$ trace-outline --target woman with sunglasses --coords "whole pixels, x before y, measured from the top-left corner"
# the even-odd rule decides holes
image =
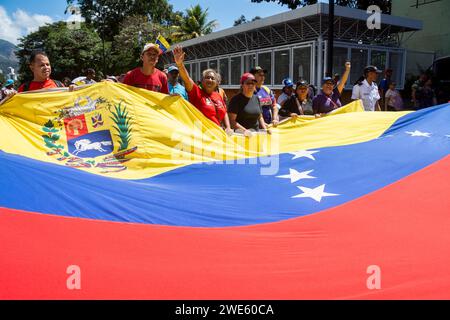
[[[267,133],[270,133],[265,122],[263,117],[261,103],[257,95],[254,94],[257,80],[253,74],[249,73],[244,73],[241,78],[241,91],[231,99],[228,106],[229,117],[232,129],[244,131],[244,135],[248,136],[252,135],[250,130],[258,131],[259,129],[263,129],[267,130]]]
[[[223,125],[227,134],[232,134],[232,130],[230,126],[230,122],[227,113],[226,105],[221,96],[216,90],[218,84],[219,76],[214,69],[207,69],[202,72],[202,79],[200,85],[195,84],[193,80],[190,77],[184,65],[185,54],[181,46],[174,47],[173,53],[175,61],[179,70],[179,73],[185,85],[185,87],[188,93],[189,101],[198,109],[210,120],[219,126]]]

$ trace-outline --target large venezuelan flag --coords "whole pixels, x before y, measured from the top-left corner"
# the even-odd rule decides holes
[[[53,299],[129,298],[172,299],[235,299],[450,298],[450,196],[450,104],[415,112],[375,113],[362,112],[361,102],[355,102],[326,117],[318,119],[303,117],[288,121],[273,129],[273,135],[228,136],[183,99],[112,83],[100,83],[75,92],[19,94],[0,107],[0,299]],[[81,273],[81,290],[69,290],[67,268],[72,265],[79,266]],[[381,288],[368,286],[373,265],[377,267]]]

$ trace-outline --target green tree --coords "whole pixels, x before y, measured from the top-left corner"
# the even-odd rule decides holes
[[[248,22],[245,16],[246,15],[241,15],[236,21],[235,19],[233,26],[235,26],[243,24]]]
[[[249,22],[254,22],[252,21],[260,20],[261,18],[260,16],[256,16],[250,21],[246,19],[245,15],[241,15],[236,21],[235,19],[233,26],[235,26]]]
[[[61,80],[65,76],[72,78],[83,74],[87,68],[95,68],[100,65],[102,52],[101,42],[99,37],[93,28],[83,23],[82,22],[80,30],[69,30],[65,22],[57,22],[52,24],[48,24],[20,39],[17,54],[20,64],[19,75],[20,81],[28,81],[33,77],[29,68],[29,57],[32,51],[37,50],[43,50],[48,54],[52,67],[52,78]]]
[[[379,6],[382,12],[390,14],[391,12],[391,6],[392,0],[335,0],[335,4],[342,6],[344,6],[366,10],[368,6],[375,4]],[[296,8],[317,3],[317,0],[252,0],[250,1],[255,3],[268,2],[276,2],[281,5],[287,5],[291,9],[296,9]]]
[[[173,12],[173,6],[169,4],[167,0],[79,0],[67,0],[67,5],[74,5],[80,7],[81,15],[85,20],[87,24],[94,26],[104,41],[112,41],[119,32],[121,23],[128,20],[128,16],[141,15],[147,16],[148,20],[154,23],[165,25],[170,25],[174,23],[176,18],[177,12]]]
[[[140,56],[141,51],[145,43],[153,42],[159,34],[166,38],[169,42],[170,38],[170,27],[150,22],[146,16],[136,15],[135,16],[131,16],[121,24],[119,34],[114,37],[114,50],[112,54],[112,58],[114,62],[114,70],[115,74],[120,74],[135,67],[139,64]]]
[[[212,32],[217,25],[217,21],[213,20],[208,22],[208,8],[203,10],[200,5],[192,6],[188,9],[186,9],[185,15],[177,15],[177,25],[173,26],[172,39],[178,41],[182,41],[190,39],[199,37]]]

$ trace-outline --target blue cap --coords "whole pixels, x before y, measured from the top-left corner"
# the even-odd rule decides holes
[[[14,84],[14,80],[10,79],[8,79],[5,84],[5,87],[7,87]]]
[[[327,82],[333,82],[331,83],[335,84],[335,82],[333,78],[331,77],[324,77],[322,80],[322,85],[326,83]]]
[[[176,66],[173,65],[171,66],[167,69],[168,74],[169,73],[173,71],[175,71],[179,72],[179,70]]]
[[[285,78],[284,80],[283,78],[282,84],[286,87],[293,87],[294,85],[294,84],[291,79],[287,78]]]

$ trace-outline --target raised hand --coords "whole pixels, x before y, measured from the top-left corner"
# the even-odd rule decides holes
[[[351,64],[348,60],[345,64],[345,66],[346,70],[350,70],[351,68]]]
[[[180,65],[184,63],[185,55],[181,46],[176,46],[173,51],[173,54],[175,62],[178,65]]]

